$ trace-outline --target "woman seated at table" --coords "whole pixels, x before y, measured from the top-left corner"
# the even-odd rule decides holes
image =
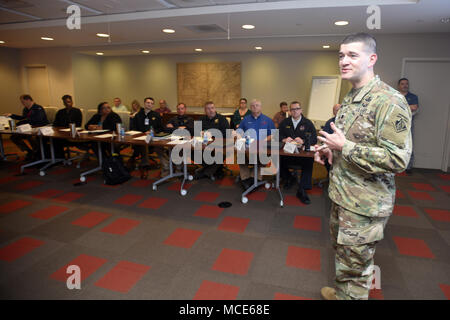
[[[112,111],[110,106],[107,102],[103,102],[98,105],[98,113],[93,115],[91,119],[86,123],[85,128],[88,130],[107,130],[116,131],[116,124],[122,122],[120,116],[116,113]],[[101,143],[102,152],[102,156],[106,156],[110,155],[110,143]],[[91,147],[96,154],[96,156],[98,152],[95,141],[94,143],[91,143]]]

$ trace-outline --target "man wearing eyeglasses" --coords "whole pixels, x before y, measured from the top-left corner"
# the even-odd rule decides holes
[[[312,122],[308,119],[302,116],[302,110],[300,102],[294,100],[290,105],[290,110],[291,116],[282,121],[279,126],[279,138],[282,143],[296,143],[299,149],[304,145],[306,140],[309,139],[310,146],[317,143],[317,137],[316,130]],[[296,173],[293,174],[289,172],[289,167],[293,165],[302,167],[301,177],[296,195],[302,203],[307,204],[311,203],[306,191],[312,189],[312,175],[314,159],[307,157],[302,157],[280,156],[280,175],[284,182],[284,189],[288,191],[296,181]]]

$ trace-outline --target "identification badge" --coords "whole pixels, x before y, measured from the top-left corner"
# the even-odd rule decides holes
[[[147,117],[145,120],[145,123],[144,123],[146,126],[149,125],[149,120]]]
[[[302,125],[302,126],[299,127],[299,130],[302,131],[306,128]]]
[[[215,119],[214,123],[216,123],[216,125],[219,121],[219,119]]]

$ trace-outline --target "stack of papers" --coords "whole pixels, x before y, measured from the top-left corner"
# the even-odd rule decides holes
[[[136,138],[133,138],[133,140],[140,140],[145,141],[146,139],[146,135],[142,136]]]
[[[113,137],[113,134],[102,134],[104,135],[100,135],[94,136],[97,138],[109,138]]]
[[[135,135],[140,134],[143,132],[137,131],[128,131],[124,133],[127,135]]]

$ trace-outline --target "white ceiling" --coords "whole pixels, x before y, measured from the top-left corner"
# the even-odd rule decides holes
[[[194,49],[200,47],[205,52],[237,52],[254,51],[254,46],[261,46],[267,51],[320,50],[323,44],[331,44],[331,50],[336,49],[343,35],[354,32],[367,31],[375,34],[406,33],[450,33],[450,23],[442,23],[441,19],[450,17],[450,0],[261,0],[74,0],[0,0],[0,40],[5,41],[2,46],[18,48],[61,47],[73,47],[76,51],[93,54],[99,50],[108,55],[141,54],[140,50],[145,49],[157,54],[192,53]],[[71,3],[81,6],[81,30],[69,30],[66,26],[66,9]],[[381,30],[367,30],[366,21],[369,16],[366,11],[369,4],[378,4],[381,9]],[[203,33],[192,31],[190,27],[199,25],[216,25],[224,31]],[[347,20],[351,23],[343,28],[333,25],[336,20]],[[102,39],[95,35],[99,32],[111,34],[111,39]],[[252,24],[257,27],[252,30],[245,30],[240,27],[244,24]],[[175,34],[165,34],[161,30],[168,27],[175,29]],[[42,41],[41,36],[53,37],[55,41]]]

